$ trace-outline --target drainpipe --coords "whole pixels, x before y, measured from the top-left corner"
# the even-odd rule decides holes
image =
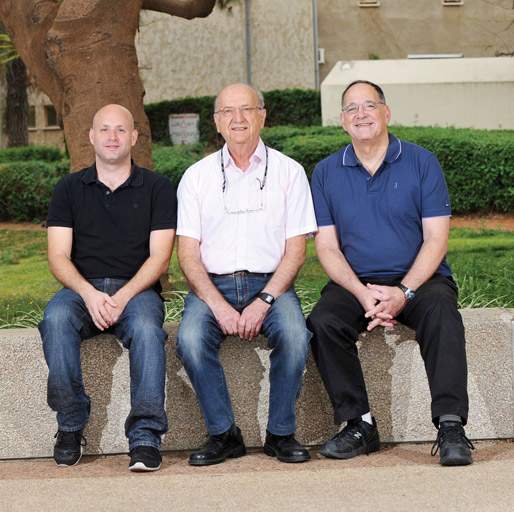
[[[245,48],[246,70],[246,82],[252,86],[252,63],[251,40],[251,0],[245,0],[244,4],[245,26]]]
[[[314,71],[315,77],[314,81],[316,90],[320,88],[319,58],[319,52],[318,29],[318,15],[317,0],[312,0],[312,12],[313,34],[313,39],[314,61]]]

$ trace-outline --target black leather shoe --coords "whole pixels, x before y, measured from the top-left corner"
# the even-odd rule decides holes
[[[223,462],[228,458],[236,458],[246,455],[246,450],[240,429],[234,424],[228,431],[220,435],[208,436],[207,442],[200,448],[192,453],[189,458],[189,465],[199,466],[215,464]]]
[[[456,466],[472,464],[471,450],[475,448],[471,441],[466,437],[464,429],[460,422],[448,421],[443,421],[440,425],[436,441],[432,447],[432,455],[435,456],[440,450],[440,464],[444,466]]]
[[[294,434],[283,436],[275,435],[267,431],[264,447],[264,453],[269,456],[276,457],[279,461],[289,463],[296,463],[310,460],[310,455],[307,449],[305,448],[295,439]]]

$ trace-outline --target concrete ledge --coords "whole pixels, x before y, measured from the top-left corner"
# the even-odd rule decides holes
[[[413,331],[404,327],[399,327],[389,332],[382,330],[362,335],[359,345],[373,412],[377,419],[383,441],[419,441],[434,440],[435,433],[430,417],[430,402],[427,380]],[[56,425],[54,414],[46,405],[46,384],[47,372],[38,331],[34,329],[0,330],[0,459],[51,456]],[[468,434],[473,439],[514,438],[513,359],[513,309],[462,309],[467,337],[470,407]],[[88,440],[87,454],[127,452],[127,445],[122,426],[129,409],[129,383],[127,354],[113,336],[103,335],[83,342],[82,358],[85,386],[92,400],[92,415],[85,434]],[[241,428],[248,446],[260,446],[264,437],[267,415],[269,383],[269,354],[263,337],[255,343],[242,342],[234,337],[224,342],[221,354],[232,396],[237,422]],[[175,354],[176,325],[171,324],[166,326],[170,336],[167,347],[167,410],[170,427],[163,444],[163,449],[190,449],[199,445],[205,437],[204,426],[194,394],[186,374]],[[298,405],[298,438],[309,445],[319,444],[334,432],[331,407],[314,363],[310,357],[305,375],[305,381]]]

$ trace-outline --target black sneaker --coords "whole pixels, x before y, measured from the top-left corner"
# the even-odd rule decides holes
[[[148,472],[160,470],[162,458],[159,449],[151,446],[137,446],[130,451],[130,457],[129,470],[136,472]]]
[[[442,421],[439,427],[437,438],[432,447],[431,453],[433,457],[440,451],[440,464],[444,466],[456,466],[472,464],[471,450],[474,450],[474,446],[470,440],[466,437],[464,429],[460,422],[450,421]]]
[[[83,447],[87,444],[86,440],[82,435],[82,431],[70,432],[58,431],[55,435],[56,440],[54,448],[54,460],[58,466],[72,466],[77,464],[81,459]]]
[[[289,463],[295,463],[307,461],[311,458],[308,450],[304,447],[295,439],[294,434],[283,436],[275,435],[267,431],[265,443],[263,448],[265,454],[272,457],[276,457],[279,461]]]
[[[320,449],[320,454],[328,458],[347,459],[363,454],[368,454],[379,450],[380,446],[380,440],[375,420],[373,417],[373,426],[359,418],[350,420],[344,428],[323,445]]]
[[[203,446],[191,453],[189,460],[189,464],[195,466],[201,466],[215,464],[223,462],[228,458],[236,458],[246,455],[246,450],[240,429],[237,426],[233,425],[228,431],[219,435],[208,436],[207,442]]]

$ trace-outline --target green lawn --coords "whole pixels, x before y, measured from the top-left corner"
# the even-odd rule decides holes
[[[451,233],[448,258],[460,288],[460,307],[490,307],[495,306],[514,307],[514,233],[486,230],[453,229]],[[0,327],[25,326],[36,324],[46,303],[60,286],[47,270],[46,255],[46,234],[41,231],[17,231],[4,229],[0,232]],[[308,257],[297,281],[297,287],[305,312],[309,311],[319,296],[319,291],[327,280],[316,257],[312,239],[308,245]],[[174,254],[170,267],[170,279],[173,290],[183,291],[187,288]],[[167,319],[176,319],[180,315],[182,294],[171,291],[166,294],[170,300],[167,305]]]

